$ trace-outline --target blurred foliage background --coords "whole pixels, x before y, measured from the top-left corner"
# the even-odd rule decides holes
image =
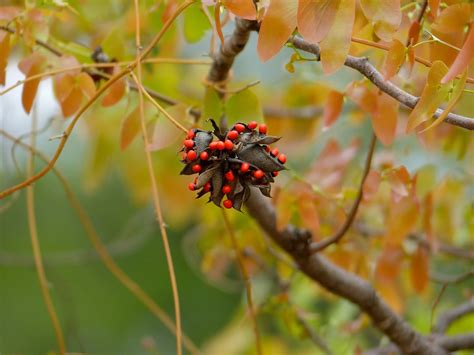
[[[318,238],[331,234],[344,217],[343,211],[354,197],[372,130],[368,116],[347,98],[340,119],[329,129],[324,129],[320,118],[330,90],[344,91],[349,82],[362,79],[345,67],[332,76],[323,76],[319,64],[309,61],[296,62],[289,72],[287,64],[295,51],[285,47],[278,56],[263,65],[255,52],[257,34],[253,34],[246,49],[236,60],[229,89],[239,89],[257,80],[261,83],[229,97],[223,107],[215,91],[204,83],[209,64],[144,64],[144,85],[181,103],[172,108],[184,125],[195,124],[187,109],[194,106],[203,112],[198,125],[210,130],[206,117],[218,117],[224,110],[230,121],[266,120],[271,134],[284,137],[278,145],[288,155],[290,171],[280,174],[274,194],[281,224],[288,221],[310,228]],[[374,282],[386,300],[419,331],[429,333],[435,315],[473,296],[472,280],[448,286],[438,301],[444,283],[418,275],[413,260],[418,244],[407,237],[401,246],[385,283],[375,275],[381,261],[390,251],[384,242],[384,228],[391,223],[408,225],[405,235],[424,235],[429,227],[434,240],[472,251],[474,230],[474,144],[470,132],[445,125],[421,135],[403,133],[408,112],[400,109],[398,135],[390,146],[377,145],[374,166],[382,181],[362,204],[359,222],[342,245],[325,252],[332,261]],[[187,192],[188,177],[179,176],[180,133],[151,108],[147,109],[156,149],[153,156],[179,287],[184,332],[207,354],[253,354],[254,350],[252,328],[246,309],[245,292],[220,210]],[[150,202],[150,188],[141,139],[137,137],[125,151],[119,147],[123,119],[137,106],[137,95],[130,91],[113,107],[94,106],[81,120],[57,165],[73,187],[104,243],[120,266],[172,316],[173,302],[163,247]],[[50,173],[35,184],[39,237],[52,293],[70,352],[101,354],[169,354],[175,351],[175,337],[105,269],[91,246],[57,178]],[[347,302],[330,295],[292,269],[286,256],[282,256],[246,214],[234,212],[230,216],[241,247],[259,258],[245,257],[246,267],[251,272],[265,354],[313,354],[321,352],[309,338],[308,324],[337,355],[378,345],[382,341],[365,316]],[[5,354],[45,354],[54,350],[54,336],[42,299],[33,263],[23,191],[0,204],[0,353]],[[3,0],[1,5],[13,5],[39,11],[43,17],[34,24],[34,36],[87,64],[93,49],[100,44],[108,57],[122,61],[135,59],[133,3],[124,0],[18,1]],[[210,62],[209,51],[219,45],[198,2],[186,11],[152,53],[152,57],[187,58]],[[56,143],[47,139],[61,133],[66,122],[52,96],[41,97],[43,91],[52,92],[49,79],[42,82],[35,109],[42,132],[37,135],[38,149],[52,155]],[[1,128],[19,135],[29,133],[31,117],[25,116],[19,100],[21,87],[0,98]],[[24,179],[27,153],[19,146],[15,151],[21,170],[16,171],[11,154],[12,143],[1,137],[0,186],[2,190]],[[143,43],[148,43],[162,25],[166,1],[140,0]],[[429,258],[430,274],[456,276],[472,268],[472,260],[436,253]],[[395,184],[401,189],[416,188],[415,221],[405,221],[406,215],[398,213],[390,196]],[[400,81],[416,95],[422,91],[427,69],[418,65],[411,74],[404,72]],[[9,60],[7,86],[16,82],[11,76],[19,60],[32,50],[18,39]],[[354,44],[352,54],[368,55],[375,64],[381,64],[386,53]],[[474,116],[473,92],[466,92],[456,107],[457,113]],[[451,333],[472,330],[473,314],[450,328]],[[303,119],[295,119],[287,109],[312,109],[314,113]],[[398,181],[400,168],[405,167],[410,181]],[[231,19],[223,30],[227,36],[234,27]],[[421,289],[413,283],[427,281]],[[407,11],[407,19],[417,10]]]

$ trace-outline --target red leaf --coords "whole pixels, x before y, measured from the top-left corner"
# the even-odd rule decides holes
[[[258,39],[257,50],[260,60],[264,62],[270,59],[277,54],[288,39],[296,27],[297,17],[297,0],[272,0],[261,25]]]
[[[250,20],[256,20],[256,9],[253,0],[223,0],[223,3],[226,8],[235,15],[242,18]]]
[[[317,43],[324,39],[332,25],[333,25],[335,16],[340,0],[299,0],[297,20],[298,28],[299,33],[308,41],[312,43]]]
[[[442,84],[444,84],[455,78],[458,75],[465,71],[474,58],[474,25],[470,25],[470,30],[468,34],[465,42],[462,48],[448,72],[441,81]]]
[[[337,91],[332,91],[328,94],[328,98],[324,108],[323,119],[323,124],[324,128],[329,128],[337,119],[342,111],[344,96],[343,94]]]
[[[8,61],[8,59],[10,51],[10,35],[9,33],[0,31],[0,85],[4,85],[6,80],[6,69]]]

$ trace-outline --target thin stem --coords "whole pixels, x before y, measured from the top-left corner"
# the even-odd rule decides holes
[[[76,213],[90,241],[97,253],[100,259],[105,266],[120,283],[126,288],[158,319],[172,332],[176,335],[176,327],[173,321],[140,286],[125,273],[112,258],[106,246],[101,240],[89,216],[72,189],[70,184],[57,168],[51,169],[62,185],[68,200],[73,209]],[[42,153],[18,139],[14,137],[4,130],[0,129],[0,134],[22,147],[30,151],[47,164],[49,159]],[[186,334],[183,333],[183,342],[186,348],[193,354],[199,354],[199,350]]]
[[[323,250],[330,245],[339,242],[350,228],[352,224],[355,219],[358,209],[363,197],[363,188],[367,177],[370,171],[373,156],[375,148],[376,140],[376,136],[373,132],[366,160],[362,177],[359,187],[357,196],[351,208],[347,218],[345,222],[337,232],[331,237],[310,245],[310,249],[312,253],[318,252]]]
[[[252,288],[249,276],[244,264],[243,259],[242,252],[239,247],[235,233],[227,214],[223,208],[222,211],[224,222],[232,243],[233,248],[236,254],[236,258],[238,263],[239,268],[243,278],[246,290],[247,303],[250,315],[253,322],[257,354],[261,355],[262,351],[257,319],[255,308],[253,302],[252,292]]]
[[[140,51],[141,47],[140,30],[139,0],[134,0],[136,27],[135,31],[137,52],[136,57],[136,69],[137,73],[136,77],[131,71],[132,76],[138,87],[140,120],[142,133],[145,145],[145,153],[152,191],[152,198],[162,237],[172,289],[175,312],[176,338],[177,354],[182,355],[182,339],[180,306],[178,289],[174,267],[166,230],[161,208],[155,174],[153,168],[152,157],[149,148],[149,143],[145,120],[144,103],[142,84],[142,76],[141,59],[145,56],[147,49],[141,56]],[[150,45],[148,51],[152,48]]]
[[[34,202],[34,193],[33,186],[28,186],[26,193],[27,209],[28,223],[30,232],[30,236],[33,252],[34,261],[44,302],[46,306],[48,314],[51,320],[56,338],[59,354],[64,355],[66,351],[64,338],[60,322],[57,315],[49,290],[49,287],[42,259],[41,251],[38,236],[35,211]],[[34,168],[34,154],[30,153],[28,161],[27,170],[28,177],[32,175]],[[36,109],[34,108],[32,118],[32,130],[36,131]],[[35,147],[36,135],[31,135],[31,146]]]

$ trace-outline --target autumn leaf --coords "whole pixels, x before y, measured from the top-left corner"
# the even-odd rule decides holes
[[[443,10],[432,25],[432,28],[440,32],[447,33],[463,33],[465,26],[469,24],[471,20],[470,18],[471,14],[471,8],[470,4],[466,3],[458,3],[460,4],[455,4],[448,7]]]
[[[19,62],[18,66],[22,73],[25,74],[26,78],[27,79],[33,76],[40,74],[42,69],[45,64],[45,58],[38,52],[34,52],[30,55]],[[37,79],[30,80],[24,83],[23,87],[22,96],[22,104],[25,111],[28,115],[30,113],[37,91],[41,78],[35,78]]]
[[[11,21],[16,17],[18,17],[21,13],[21,8],[14,6],[4,6],[0,7],[0,21],[10,22]]]
[[[461,97],[462,96],[467,77],[467,71],[465,71],[461,79],[457,83],[454,88],[451,98],[440,116],[426,128],[419,132],[422,133],[437,126],[445,120],[448,115],[452,110]]]
[[[365,180],[363,188],[363,197],[364,201],[369,201],[377,192],[379,188],[381,180],[381,177],[379,172],[374,170],[371,170],[368,174]]]
[[[428,0],[428,4],[430,9],[430,14],[429,14],[431,19],[436,19],[436,18],[438,15],[440,0]]]
[[[408,171],[404,165],[399,167],[391,170],[385,174],[386,177],[390,184],[391,188],[392,196],[392,200],[396,203],[402,198],[408,196],[410,193],[410,189],[411,179]]]
[[[429,262],[427,250],[422,246],[420,244],[411,259],[410,272],[412,286],[415,291],[419,294],[423,292],[426,288],[428,284],[429,280]]]
[[[297,11],[298,5],[297,0],[272,0],[264,18],[263,19],[260,28],[257,47],[257,50],[260,60],[264,62],[267,61],[277,54],[286,42],[296,27],[297,23]]]
[[[377,102],[376,111],[375,115],[371,115],[373,128],[376,135],[379,140],[386,146],[392,144],[395,136],[397,126],[398,118],[398,114],[399,102],[387,94],[380,92],[377,96]]]
[[[361,0],[360,3],[362,10],[367,19],[372,22],[376,35],[381,39],[388,42],[392,40],[393,35],[400,26],[402,16],[401,15],[400,0]]]
[[[415,199],[411,196],[406,196],[395,202],[392,200],[388,217],[387,218],[387,223],[386,242],[391,245],[400,246],[403,242],[409,233],[411,233],[416,225],[419,213],[419,209]]]
[[[10,34],[7,32],[1,32],[0,30],[0,85],[4,85],[6,81],[6,69],[8,61],[8,59],[10,51]]]
[[[421,96],[417,104],[408,117],[407,132],[413,132],[414,129],[424,122],[430,119],[441,102],[446,98],[449,89],[447,85],[442,85],[441,80],[449,70],[444,63],[440,61],[437,61],[433,63],[428,75],[428,79]]]
[[[389,282],[393,282],[399,275],[400,270],[403,257],[403,252],[400,247],[387,244],[384,248],[382,252],[379,256],[376,263],[375,276],[377,280],[382,281]]]
[[[123,121],[121,126],[120,137],[120,146],[121,150],[125,150],[130,144],[138,134],[140,131],[140,110],[138,105],[134,110],[127,115]]]
[[[239,17],[250,20],[256,20],[256,9],[253,0],[223,0],[222,3],[230,12]]]
[[[124,95],[126,91],[126,83],[125,78],[121,78],[115,82],[110,86],[106,92],[106,94],[101,102],[102,106],[107,107],[111,106],[119,102]],[[117,66],[114,67],[113,75],[117,74],[121,69]]]
[[[166,148],[176,142],[183,133],[173,124],[164,115],[160,113],[155,123],[152,136],[150,142],[149,150],[154,151]],[[185,104],[178,104],[166,108],[166,110],[170,116],[171,116],[180,123],[184,124],[186,120],[188,108]]]
[[[340,2],[335,17],[333,25],[324,39],[320,44],[321,52],[321,62],[323,70],[325,74],[331,74],[340,68],[344,63],[350,49],[352,32],[355,16],[355,0],[340,0]]]
[[[90,75],[84,72],[82,72],[76,77],[77,83],[83,94],[84,95],[89,99],[91,99],[94,95],[96,91],[96,87],[92,78]]]
[[[455,78],[458,75],[465,71],[474,58],[474,25],[471,25],[470,30],[465,41],[463,46],[461,50],[457,56],[454,62],[449,69],[448,73],[445,75],[441,81],[442,84],[444,84]]]
[[[384,67],[383,72],[384,70],[384,76],[385,80],[388,80],[392,77],[397,74],[400,68],[403,64],[405,60],[406,54],[406,48],[398,39],[394,39],[390,47],[385,60]]]
[[[324,39],[332,25],[333,25],[335,16],[340,0],[299,0],[297,20],[298,30],[301,35],[308,41],[312,43],[317,43]]]
[[[343,106],[344,96],[342,93],[332,90],[334,91],[329,92],[327,101],[324,107],[323,118],[323,124],[324,128],[328,128],[336,121],[340,114]]]

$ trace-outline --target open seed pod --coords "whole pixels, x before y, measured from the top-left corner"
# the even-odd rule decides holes
[[[250,186],[255,186],[267,197],[271,197],[271,184],[280,171],[285,169],[286,155],[280,154],[277,148],[272,149],[269,145],[277,142],[280,138],[267,135],[267,128],[265,124],[258,125],[254,120],[247,124],[238,122],[225,132],[219,129],[215,122],[211,119],[214,131],[205,131],[198,129],[193,129],[189,131],[184,141],[182,150],[183,154],[182,161],[185,165],[180,174],[187,175],[199,174],[195,180],[188,186],[191,191],[198,191],[197,196],[199,198],[209,193],[209,201],[220,207],[233,208],[240,211],[244,203],[250,197]]]

